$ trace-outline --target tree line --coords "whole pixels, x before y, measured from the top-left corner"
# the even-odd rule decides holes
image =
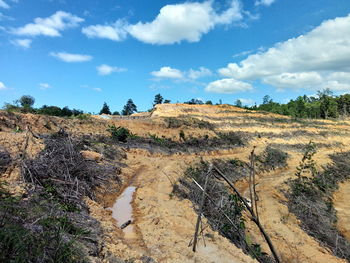
[[[315,118],[326,119],[350,116],[350,94],[346,94],[338,96],[334,96],[332,92],[328,89],[318,92],[316,96],[300,96],[284,104],[276,102],[268,95],[264,95],[262,104],[249,107],[243,105],[242,101],[238,99],[234,102],[234,106],[257,111],[264,111],[291,116],[295,118]],[[80,116],[84,115],[83,110],[73,109],[69,109],[68,106],[61,108],[57,106],[52,106],[44,105],[39,108],[33,108],[35,100],[32,96],[26,95],[21,97],[13,103],[5,103],[4,108],[5,110],[18,111],[25,113],[32,113],[57,116],[63,117]],[[116,111],[112,112],[108,104],[104,102],[99,114],[118,115],[122,115],[126,116],[138,112],[137,107],[133,100],[129,99],[124,106],[121,112]],[[198,105],[204,104],[213,105],[213,101],[209,100],[205,102],[200,99],[193,99],[184,102],[185,104]],[[171,101],[163,98],[161,94],[156,94],[153,103],[153,109],[156,104],[171,103]],[[222,104],[221,100],[216,105]]]
[[[295,118],[302,118],[325,119],[342,117],[346,117],[350,115],[350,94],[346,94],[338,96],[334,96],[332,92],[328,88],[322,91],[318,91],[317,96],[299,96],[295,99],[290,101],[286,104],[274,102],[269,95],[263,96],[263,102],[260,106],[255,105],[251,107],[244,107],[251,110],[266,111],[279,114],[291,116]],[[235,102],[236,106],[242,106],[242,104],[238,101]]]

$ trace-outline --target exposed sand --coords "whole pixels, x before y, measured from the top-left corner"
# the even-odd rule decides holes
[[[258,177],[259,212],[262,223],[278,250],[283,262],[291,263],[308,262],[347,262],[334,257],[332,253],[303,231],[294,215],[289,214],[282,191],[286,187],[285,180],[293,177],[301,156],[301,152],[287,147],[308,143],[311,139],[317,143],[328,144],[318,149],[315,159],[320,169],[330,161],[328,155],[338,151],[350,151],[350,121],[337,122],[320,120],[301,123],[290,122],[288,117],[265,113],[252,113],[245,110],[225,105],[220,106],[171,104],[157,106],[151,117],[147,114],[141,114],[139,119],[126,118],[104,119],[96,117],[89,120],[67,119],[29,114],[25,115],[8,116],[0,111],[0,145],[6,147],[14,158],[21,152],[28,138],[27,151],[30,156],[35,156],[43,147],[42,140],[34,137],[25,131],[28,125],[34,133],[51,133],[63,128],[76,135],[103,134],[107,135],[106,128],[112,124],[129,128],[133,133],[142,136],[153,134],[179,140],[179,130],[184,130],[186,135],[199,136],[215,136],[214,131],[183,126],[179,128],[167,129],[162,117],[177,117],[183,115],[208,121],[216,125],[216,131],[244,131],[255,135],[249,146],[227,150],[219,150],[194,154],[176,154],[170,155],[159,153],[152,154],[145,150],[137,149],[126,149],[127,158],[121,176],[124,183],[118,194],[111,196],[103,196],[100,203],[86,199],[89,206],[91,215],[98,219],[105,231],[104,238],[106,242],[101,254],[113,254],[125,260],[138,258],[142,255],[150,256],[158,262],[235,262],[239,263],[256,262],[227,240],[209,228],[204,231],[211,236],[206,238],[206,247],[200,239],[197,253],[193,253],[188,245],[192,238],[197,215],[194,211],[192,203],[187,200],[180,200],[171,194],[173,185],[183,174],[184,169],[203,158],[204,160],[237,158],[246,161],[253,146],[257,146],[256,153],[260,152],[272,142],[291,154],[288,168],[263,174]],[[132,204],[134,221],[132,225],[134,231],[132,235],[126,236],[112,216],[112,212],[107,210],[130,184],[136,188]],[[338,217],[338,228],[349,240],[350,212],[350,182],[344,182],[334,196],[334,203]],[[264,251],[270,253],[256,226],[247,219],[247,233],[252,240],[261,243]],[[4,178],[19,192],[21,188],[18,166],[6,172]],[[241,192],[247,196],[247,183],[245,178],[236,184]],[[83,153],[88,158],[99,161],[102,157],[97,153]],[[25,132],[15,134],[14,129],[18,124]],[[297,131],[302,133],[299,136],[291,134]],[[263,134],[260,138],[255,134]]]

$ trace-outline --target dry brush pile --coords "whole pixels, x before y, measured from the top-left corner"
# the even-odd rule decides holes
[[[45,141],[46,148],[34,159],[24,159],[25,154],[13,161],[22,166],[22,176],[27,185],[26,193],[21,196],[14,196],[7,191],[6,185],[0,185],[0,262],[100,262],[105,255],[101,255],[101,249],[103,245],[102,232],[99,222],[91,217],[83,198],[87,197],[92,199],[96,198],[95,192],[96,188],[112,181],[118,182],[118,174],[119,168],[112,165],[107,161],[102,164],[84,158],[80,152],[84,145],[82,140],[70,136],[62,131],[49,137]],[[8,154],[0,150],[0,167],[3,171],[10,163]]]

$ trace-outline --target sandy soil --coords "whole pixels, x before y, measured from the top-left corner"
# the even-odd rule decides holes
[[[325,145],[320,147],[315,158],[320,169],[331,160],[327,157],[334,152],[350,150],[350,122],[346,120],[336,122],[332,121],[314,120],[295,123],[287,117],[274,114],[260,113],[252,113],[245,110],[225,105],[220,106],[172,104],[168,105],[158,105],[151,115],[142,113],[137,119],[129,118],[104,119],[96,117],[86,120],[68,119],[44,116],[18,114],[12,115],[0,111],[0,144],[10,152],[13,158],[17,158],[24,148],[28,155],[34,157],[43,147],[42,140],[32,135],[29,130],[36,134],[48,134],[63,128],[76,135],[108,135],[106,130],[109,125],[123,126],[140,136],[148,136],[152,134],[178,140],[180,130],[184,130],[186,135],[201,136],[206,135],[215,136],[214,131],[184,126],[176,129],[168,129],[165,124],[163,118],[185,116],[208,121],[216,125],[216,131],[242,131],[254,135],[248,146],[229,150],[219,150],[194,154],[172,154],[156,153],[152,154],[145,150],[137,149],[125,149],[127,157],[121,176],[124,183],[116,194],[100,197],[100,203],[87,199],[91,215],[99,220],[105,232],[104,237],[106,243],[101,254],[112,254],[126,260],[133,260],[145,255],[153,258],[158,262],[227,262],[246,263],[255,261],[217,233],[208,228],[204,231],[209,236],[205,238],[206,245],[200,240],[197,253],[193,253],[188,245],[192,237],[197,216],[190,201],[180,200],[171,194],[173,185],[183,174],[184,169],[203,158],[204,160],[237,158],[246,161],[253,146],[257,146],[256,153],[261,152],[270,142],[289,152],[290,156],[288,168],[263,174],[258,177],[259,212],[262,223],[271,237],[283,261],[288,263],[311,262],[346,262],[333,256],[329,250],[323,247],[300,228],[298,220],[288,212],[283,191],[286,187],[286,180],[293,177],[302,154],[299,145],[307,143],[311,140]],[[132,205],[134,214],[134,234],[126,237],[112,217],[112,213],[105,208],[112,205],[124,189],[130,185],[137,186]],[[344,182],[334,196],[334,203],[338,216],[338,229],[349,239],[350,211],[349,205],[350,191],[350,182]],[[18,167],[12,167],[0,178],[11,182],[11,187],[22,189],[20,180]],[[269,252],[268,248],[255,226],[247,219],[247,233],[252,240],[262,244],[264,251]],[[244,178],[235,185],[247,196],[247,183]],[[102,157],[97,153],[84,152],[87,158],[99,161]],[[18,126],[24,132],[15,132]]]
[[[349,199],[350,195],[350,181],[346,181],[346,182],[340,184],[339,187],[338,191],[334,194],[334,206],[337,212],[338,221],[337,224],[338,228],[343,235],[350,241],[350,203]]]

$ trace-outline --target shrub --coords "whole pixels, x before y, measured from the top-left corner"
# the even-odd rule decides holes
[[[336,154],[331,156],[333,163],[325,168],[323,172],[318,172],[313,157],[317,151],[311,141],[306,148],[302,159],[296,173],[297,178],[288,182],[290,188],[286,195],[288,198],[288,209],[297,216],[306,232],[318,240],[321,244],[330,248],[336,256],[350,260],[350,242],[343,237],[338,231],[336,227],[337,217],[332,201],[333,192],[337,189],[338,183],[342,181],[350,178],[350,163],[349,165],[350,152]]]
[[[98,221],[81,222],[84,228],[79,226],[77,220],[83,221],[87,219],[77,214],[73,217],[72,214],[65,214],[57,204],[48,198],[41,196],[40,191],[35,194],[31,194],[25,199],[15,198],[8,194],[6,198],[0,198],[0,214],[1,218],[0,237],[0,262],[17,262],[21,263],[30,262],[55,262],[59,263],[88,262],[86,257],[88,249],[97,251],[97,246],[93,249],[93,242],[97,242],[96,237],[90,236],[90,230],[93,232],[99,229]],[[84,241],[87,236],[89,242]]]
[[[161,146],[165,146],[167,143],[168,141],[169,140],[164,137],[160,138],[162,137],[159,137],[155,134],[149,134],[150,138],[157,144]]]
[[[77,114],[79,115],[75,116],[77,119],[82,120],[87,120],[91,117],[90,116],[89,114]]]
[[[186,141],[186,139],[185,134],[183,130],[180,130],[179,135],[180,140],[182,141]]]
[[[181,117],[177,118],[173,117],[168,117],[164,119],[164,123],[165,122],[167,128],[179,128],[182,126],[186,126],[194,128],[204,129],[208,129],[211,130],[214,128],[213,124],[210,123],[206,121],[197,119],[195,118],[185,118]]]
[[[0,174],[6,171],[6,169],[10,163],[11,163],[12,159],[9,153],[4,149],[3,150],[0,146]]]
[[[245,133],[241,132],[232,132],[224,133],[220,132],[218,133],[217,134],[218,138],[224,143],[231,145],[240,146],[244,146],[247,142],[247,138]]]
[[[287,166],[288,153],[284,152],[281,150],[274,148],[270,146],[267,146],[264,151],[263,153],[258,156],[257,155],[258,166],[260,162],[260,168],[263,170],[268,170],[285,167]]]
[[[127,138],[131,135],[131,131],[130,133],[129,129],[122,127],[121,126],[117,127],[114,125],[110,125],[107,130],[108,131],[110,132],[112,137],[118,141],[123,142],[127,142]]]

